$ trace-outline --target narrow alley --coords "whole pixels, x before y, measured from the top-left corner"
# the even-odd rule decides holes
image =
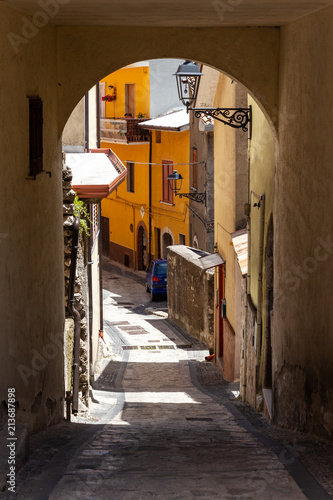
[[[294,443],[293,449],[285,446],[288,439],[276,440],[269,431],[269,425],[262,422],[259,426],[238,409],[235,403],[238,393],[237,384],[226,384],[214,365],[203,361],[208,352],[204,345],[176,328],[167,321],[167,303],[160,301],[151,303],[143,285],[144,273],[132,275],[113,265],[104,272],[104,309],[105,327],[100,375],[96,374],[90,413],[74,417],[71,424],[67,423],[46,431],[44,442],[37,440],[29,460],[17,476],[17,493],[7,498],[44,499],[101,499],[124,500],[169,499],[278,500],[325,499],[330,497],[296,457],[306,448],[297,445],[293,433],[289,432],[289,442]],[[53,456],[46,454],[45,440],[50,433],[54,437],[48,439],[49,448],[53,446]]]

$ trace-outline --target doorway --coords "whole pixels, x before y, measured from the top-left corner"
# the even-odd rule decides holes
[[[172,245],[173,243],[171,235],[168,233],[164,233],[162,242],[163,250],[162,255],[165,260],[167,257],[167,247]]]
[[[147,256],[147,250],[146,233],[145,229],[141,224],[138,229],[137,247],[138,261],[138,270],[146,270]]]

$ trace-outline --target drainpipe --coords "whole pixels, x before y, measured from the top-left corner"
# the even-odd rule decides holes
[[[100,120],[101,116],[100,103],[100,87],[99,83],[97,83],[96,88],[96,118],[97,124],[96,122],[97,140],[97,145],[96,143],[97,148],[100,148],[101,146],[101,139]]]
[[[101,338],[104,338],[103,324],[104,320],[103,315],[103,279],[102,264],[103,260],[102,249],[102,240],[101,221],[101,217],[102,211],[101,206],[101,202],[99,202],[98,207],[98,222],[99,232],[98,236],[99,254],[99,282],[100,302],[99,306],[100,312],[100,326],[99,333]]]
[[[258,295],[257,318],[257,346],[256,344],[257,352],[257,365],[259,365],[261,356],[262,336],[262,309],[263,305],[262,282],[263,255],[264,251],[264,237],[265,215],[265,193],[263,193],[260,199],[259,206],[260,225],[259,228],[259,256],[258,283]]]
[[[89,307],[88,320],[89,342],[89,357],[90,373],[92,374],[91,369],[92,371],[92,341],[93,319],[93,302],[92,279],[92,249],[91,240],[92,228],[91,219],[92,215],[91,204],[89,204],[88,209],[89,218],[88,218],[87,222],[89,234],[87,238],[88,242],[88,256],[87,254],[88,262],[87,270],[88,278],[88,295]]]
[[[152,219],[151,215],[152,199],[152,172],[151,168],[152,158],[152,132],[150,132],[149,135],[149,229],[148,256],[148,261],[150,266],[151,260],[151,252],[152,232]]]
[[[84,100],[85,110],[85,151],[88,151],[89,149],[89,95],[88,92],[85,96],[85,102]]]
[[[72,413],[76,414],[78,411],[79,376],[79,359],[80,337],[80,327],[81,317],[79,312],[75,309],[74,304],[75,300],[74,297],[75,285],[76,269],[77,255],[79,240],[79,232],[80,218],[76,216],[73,226],[71,261],[69,289],[68,307],[74,319],[74,351],[73,358],[74,356],[73,371],[73,394]]]
[[[243,375],[242,401],[246,401],[247,376],[247,332],[248,310],[248,301],[249,287],[250,255],[250,225],[251,224],[247,223],[248,247],[248,274],[246,280],[245,302],[244,327],[243,348],[244,352]]]
[[[136,267],[136,241],[135,234],[136,230],[135,223],[135,208],[133,205],[132,209],[133,207],[132,213],[133,211],[133,268],[135,271]]]

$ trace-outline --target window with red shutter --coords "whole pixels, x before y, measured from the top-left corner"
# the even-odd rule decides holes
[[[173,193],[170,187],[169,183],[168,178],[173,172],[173,162],[164,160],[162,160],[162,181],[163,201],[167,203],[173,204]]]
[[[197,179],[197,149],[194,147],[192,150],[192,163],[193,161],[192,170],[192,187],[197,190],[198,186]]]

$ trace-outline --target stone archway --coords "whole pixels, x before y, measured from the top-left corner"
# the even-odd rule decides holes
[[[76,104],[97,82],[107,75],[133,62],[164,57],[171,58],[192,59],[219,70],[245,86],[252,97],[256,100],[275,130],[278,122],[278,94],[277,90],[279,50],[279,30],[275,28],[172,28],[148,28],[143,38],[141,28],[103,27],[94,28],[76,27],[57,27],[58,64],[59,70],[58,82],[59,102],[59,135]],[[101,50],[101,39],[105,47],[112,46],[114,51]],[[127,50],[120,50],[125,45]]]

